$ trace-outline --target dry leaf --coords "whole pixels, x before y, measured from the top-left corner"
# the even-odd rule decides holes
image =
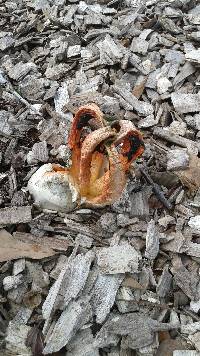
[[[17,240],[10,234],[5,230],[3,229],[1,230],[0,231],[0,262],[2,262],[25,257],[33,259],[41,259],[47,257],[52,256],[57,253],[50,248],[37,244],[32,244],[24,242],[21,242]]]
[[[188,188],[191,192],[195,192],[200,186],[200,158],[196,157],[198,156],[191,155],[190,158],[189,168],[185,170],[179,171],[176,172],[176,174],[179,178],[180,179],[182,184]]]

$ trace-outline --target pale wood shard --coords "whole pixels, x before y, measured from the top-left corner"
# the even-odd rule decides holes
[[[146,246],[145,257],[151,260],[153,260],[157,257],[159,250],[159,233],[156,228],[156,225],[154,220],[151,220],[148,224],[147,230],[146,241]]]
[[[4,226],[13,224],[24,223],[30,222],[32,219],[32,213],[31,215],[32,210],[32,206],[27,205],[29,206],[14,207],[4,208],[0,209],[0,226]]]
[[[94,313],[96,316],[96,321],[98,324],[102,324],[106,318],[110,311],[115,301],[115,298],[120,285],[122,283],[124,276],[119,274],[111,275],[103,275],[99,274],[98,276],[92,292],[91,303]]]
[[[168,268],[169,267],[165,267],[162,273],[162,274],[159,279],[156,291],[157,291],[157,293],[160,298],[164,298],[170,290],[171,285],[172,281],[172,275],[169,273]]]
[[[138,263],[140,258],[140,254],[135,250],[135,248],[127,244],[123,245],[116,245],[111,247],[105,248],[101,248],[97,253],[97,264],[102,272],[102,273],[115,274],[129,272],[137,272],[138,270]]]
[[[57,321],[48,339],[45,347],[42,354],[46,355],[50,353],[59,351],[63,347],[69,342],[76,333],[85,323],[89,321],[92,316],[91,307],[88,300],[82,300],[84,301],[78,300],[80,301],[75,301],[71,302],[63,312]],[[70,324],[69,322],[70,319]]]
[[[32,353],[29,347],[28,349],[25,344],[28,333],[31,329],[30,326],[25,325],[22,323],[14,322],[10,322],[7,330],[6,343],[6,349],[11,352],[15,349],[15,355],[23,355],[30,356],[33,354]]]
[[[91,356],[99,356],[99,350],[98,348],[94,346],[94,338],[92,332],[90,328],[89,328],[78,331],[74,338],[71,339],[67,346],[67,356],[78,356],[76,355],[82,356],[86,356],[84,355]]]
[[[42,308],[43,317],[47,320],[52,316],[58,306],[66,307],[69,303],[69,302],[77,297],[79,292],[83,289],[87,279],[92,261],[94,257],[93,251],[89,251],[85,256],[80,254],[63,266],[59,275],[57,279],[50,289]]]

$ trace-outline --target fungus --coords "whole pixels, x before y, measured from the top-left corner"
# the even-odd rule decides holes
[[[126,174],[132,162],[144,152],[144,145],[141,133],[135,127],[132,122],[126,120],[114,121],[110,127],[104,119],[103,114],[95,104],[90,104],[79,108],[73,120],[69,136],[68,144],[72,152],[72,164],[70,168],[65,168],[59,165],[53,164],[46,164],[39,168],[33,175],[29,181],[28,186],[29,192],[33,195],[36,204],[43,208],[62,211],[72,211],[78,204],[82,203],[92,207],[102,207],[114,203],[120,196],[126,184]]]

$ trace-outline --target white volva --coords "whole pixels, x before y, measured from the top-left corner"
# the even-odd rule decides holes
[[[34,174],[33,174],[28,183],[28,189],[30,193],[33,197],[36,205],[37,205],[44,209],[54,210],[64,212],[68,212],[72,210],[76,207],[79,196],[77,191],[70,181],[70,176],[62,171],[54,171],[52,163],[42,165]],[[48,174],[48,172],[53,172],[53,174]]]

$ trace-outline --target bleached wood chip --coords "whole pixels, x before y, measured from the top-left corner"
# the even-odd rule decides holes
[[[175,218],[173,216],[169,215],[166,215],[164,216],[159,219],[158,220],[159,225],[165,228],[169,227],[168,226],[168,225],[173,224],[175,224]]]
[[[116,294],[120,285],[123,280],[124,276],[116,274],[117,275],[101,275],[99,274],[93,289],[92,294],[91,303],[94,313],[96,316],[96,321],[98,324],[102,324],[109,312],[115,301]]]
[[[185,243],[186,242],[185,238],[181,232],[174,232],[176,233],[171,233],[170,236],[172,239],[172,240],[162,245],[162,249],[166,251],[176,252],[177,253],[181,253],[187,250],[187,247]]]
[[[168,90],[172,85],[172,83],[167,79],[169,78],[164,77],[160,77],[157,82],[157,89],[159,94],[163,94],[167,92]]]
[[[118,342],[119,344],[120,336],[112,333],[108,332],[104,326],[100,329],[100,330],[96,335],[94,345],[97,347],[101,348],[106,347],[117,346]],[[112,320],[113,316],[113,314],[111,314],[108,319],[108,320]],[[105,325],[107,322],[104,324]]]
[[[25,267],[25,259],[20,259],[16,261],[14,261],[13,268],[13,275],[15,275],[15,276],[24,271]]]
[[[22,305],[19,309],[17,313],[12,321],[13,322],[19,324],[27,324],[28,321],[31,316],[31,315],[33,311],[31,308],[26,307]]]
[[[190,218],[189,222],[188,223],[189,226],[193,229],[200,232],[200,215],[196,215],[196,216]]]
[[[177,134],[177,135],[171,132],[168,128],[164,128],[156,127],[155,129],[154,127],[153,133],[154,135],[173,143],[174,143],[182,147],[186,147],[189,153],[197,155],[198,152],[200,152],[200,144],[187,138],[181,136]]]
[[[133,38],[131,45],[131,47],[130,48],[133,53],[137,53],[145,55],[147,52],[149,44],[145,39],[139,38]]]
[[[178,113],[199,112],[197,111],[200,111],[200,95],[198,94],[187,94],[177,93],[175,92],[171,94],[171,99],[175,109]]]
[[[99,352],[98,348],[94,347],[94,338],[90,328],[86,328],[88,329],[78,331],[75,337],[68,343],[67,348],[67,355],[65,356],[99,356]]]
[[[85,300],[72,301],[62,313],[55,325],[51,334],[46,341],[46,345],[43,352],[44,355],[58,351],[67,344],[76,333],[83,325],[89,321],[92,316],[91,306],[90,306],[89,302],[86,298]]]
[[[196,313],[198,313],[200,309],[200,299],[196,301],[191,301],[190,304],[190,310]]]
[[[200,352],[200,331],[196,332],[196,333],[192,335],[188,335],[188,339],[190,340],[197,350],[198,351]]]
[[[185,55],[187,61],[188,59],[188,61],[193,63],[200,64],[200,49],[194,49],[196,50],[188,51]]]
[[[69,100],[68,83],[66,82],[64,82],[58,89],[54,97],[55,109],[55,111],[61,115],[62,117],[67,119],[67,115],[63,112],[63,107],[67,104]]]
[[[3,279],[3,286],[5,291],[7,291],[11,289],[16,288],[23,282],[23,276],[24,275],[20,274],[16,276],[8,276]]]
[[[0,226],[4,226],[12,224],[22,223],[26,223],[31,221],[32,220],[31,209],[32,211],[32,206],[22,206],[20,207],[9,207],[0,209]]]
[[[136,311],[138,311],[139,307],[135,297],[131,288],[125,287],[120,287],[117,294],[116,298],[116,302],[118,309],[121,313],[126,313]]]
[[[193,334],[197,332],[198,331],[200,331],[200,322],[196,322],[192,323],[186,324],[181,325],[181,332],[187,334]]]
[[[0,113],[0,134],[3,135],[8,136],[12,135],[13,131],[13,130],[9,122],[9,120],[10,116],[8,112],[4,110],[1,110]]]
[[[197,257],[199,258],[200,256],[200,245],[198,243],[194,243],[189,241],[188,243],[187,241],[187,249],[186,254],[190,256]]]
[[[13,352],[11,351],[15,350],[15,355],[31,356],[33,354],[32,353],[29,347],[28,349],[25,344],[28,333],[29,332],[31,328],[29,326],[11,321],[7,329],[6,344],[6,348],[7,350]]]
[[[187,62],[186,62],[179,72],[177,76],[174,79],[173,83],[175,87],[179,85],[182,82],[188,77],[192,74],[195,73],[196,69],[191,63]]]
[[[184,149],[176,149],[172,150],[169,150],[167,153],[167,170],[173,171],[185,169],[189,166],[189,156],[186,150]]]
[[[114,274],[129,272],[137,272],[138,270],[138,263],[141,256],[140,255],[135,249],[135,248],[128,244],[120,245],[120,246],[116,245],[106,248],[101,248],[97,253],[97,263],[103,273]]]
[[[1,31],[0,38],[0,50],[2,51],[6,50],[14,45],[15,41],[13,38],[13,36],[12,32],[9,32]]]
[[[49,276],[47,272],[44,272],[43,268],[42,268],[41,264],[33,262],[27,261],[26,260],[26,265],[29,275],[30,279],[32,282],[32,288],[31,288],[33,292],[37,292],[41,293],[43,289],[43,288],[48,287],[49,283]]]
[[[58,304],[63,306],[67,306],[69,302],[77,297],[78,293],[82,290],[84,286],[89,273],[91,263],[94,257],[94,252],[90,251],[84,255],[80,254],[70,261],[69,261],[67,265],[63,267],[57,280],[50,289],[47,297],[44,303],[42,309],[44,319],[49,319],[55,310],[58,306]]]
[[[68,257],[64,255],[60,254],[57,260],[57,262],[54,268],[51,270],[50,277],[54,279],[55,280],[57,280],[59,276],[61,271],[64,267],[66,264],[67,266],[68,258]]]
[[[145,257],[151,260],[153,260],[157,257],[159,250],[159,233],[157,230],[154,219],[153,221],[152,219],[148,224],[147,230],[146,241],[146,246]]]

